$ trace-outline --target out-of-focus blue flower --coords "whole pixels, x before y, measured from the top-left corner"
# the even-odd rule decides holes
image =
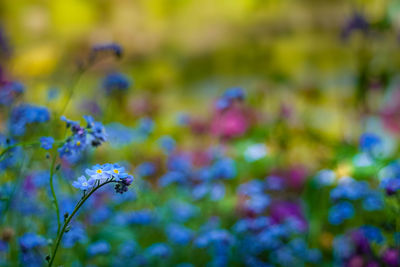
[[[383,197],[381,193],[377,191],[371,191],[371,192],[367,194],[363,200],[363,208],[368,211],[372,211],[381,210],[384,206],[384,202]]]
[[[219,98],[216,102],[216,107],[218,110],[222,110],[226,109],[230,106],[231,102],[229,99],[225,98]]]
[[[183,183],[185,180],[185,175],[179,172],[177,172],[171,171],[162,176],[159,180],[158,183],[161,187],[165,187],[173,183]]]
[[[101,254],[106,254],[110,252],[111,251],[111,247],[109,243],[105,241],[101,240],[100,240],[88,246],[87,251],[88,255],[92,257],[93,256]]]
[[[105,221],[109,218],[110,218],[113,212],[110,208],[106,206],[102,206],[94,210],[90,213],[90,222],[93,224],[100,223]]]
[[[176,244],[183,245],[185,245],[189,243],[193,236],[193,231],[189,229],[188,228],[178,224],[171,224],[167,226],[166,231],[167,236],[170,241]]]
[[[394,178],[383,178],[381,181],[380,187],[385,189],[387,194],[389,195],[393,195],[394,194],[399,190],[400,190],[400,178],[396,178],[398,177]]]
[[[201,248],[203,247],[207,247],[211,245],[216,245],[217,243],[221,243],[226,245],[228,246],[233,245],[233,244],[235,240],[233,236],[227,230],[223,229],[214,229],[212,230],[211,230],[201,234],[196,238],[194,243],[197,247]]]
[[[82,225],[80,224],[74,224],[67,233],[65,233],[63,240],[62,238],[62,243],[63,247],[67,248],[71,248],[72,247],[77,243],[85,243],[87,240],[87,236],[85,231]]]
[[[211,186],[210,195],[210,199],[213,201],[217,201],[221,199],[225,196],[225,185],[221,183],[216,183]]]
[[[54,143],[54,138],[52,137],[41,137],[40,139],[41,147],[45,149],[46,150],[47,150],[51,149]]]
[[[197,207],[190,204],[186,202],[180,201],[172,201],[169,206],[173,215],[172,218],[176,221],[184,223],[195,216],[199,213],[199,209]]]
[[[270,176],[266,178],[265,183],[265,188],[268,190],[277,191],[282,190],[284,189],[286,185],[285,184],[285,180],[280,177],[276,176]]]
[[[116,72],[108,74],[103,80],[102,83],[102,88],[105,90],[106,94],[110,94],[118,92],[123,92],[128,90],[131,85],[131,82],[129,78],[125,75],[121,73]]]
[[[348,258],[354,251],[354,247],[349,237],[342,235],[338,235],[340,236],[335,237],[333,241],[333,253],[335,257],[335,258],[340,260],[346,258]]]
[[[171,155],[168,159],[167,166],[170,171],[175,171],[185,173],[189,173],[191,169],[192,165],[190,159],[184,155],[178,154],[176,155]]]
[[[25,87],[22,83],[15,81],[7,83],[3,84],[5,85],[0,86],[0,105],[4,105],[8,106],[12,104],[17,97],[25,91]]]
[[[151,258],[155,257],[160,258],[166,258],[170,256],[171,252],[171,250],[169,246],[163,243],[156,243],[147,248],[145,252],[147,256]]]
[[[8,243],[2,240],[0,240],[0,252],[4,252],[8,251]],[[1,259],[0,261],[1,263]]]
[[[350,202],[346,201],[342,201],[335,205],[330,208],[329,213],[328,219],[331,224],[336,225],[341,224],[344,220],[349,219],[353,217],[355,213],[353,205]]]
[[[250,196],[256,194],[262,194],[264,190],[265,187],[263,182],[259,180],[251,180],[251,181],[241,184],[238,189],[238,194],[246,196]]]
[[[154,222],[156,218],[154,213],[150,210],[142,210],[126,213],[119,213],[115,218],[116,223],[120,225],[127,225],[131,224],[138,225],[148,225]]]
[[[168,154],[172,152],[175,148],[176,144],[176,142],[172,137],[168,136],[164,136],[160,138],[158,142],[160,146],[166,154]]]
[[[223,97],[224,97],[231,100],[243,100],[245,98],[245,94],[243,89],[239,87],[233,87],[228,89],[224,92]]]
[[[94,62],[97,57],[104,53],[113,53],[111,54],[118,58],[122,57],[123,50],[121,46],[119,44],[113,43],[108,43],[106,44],[99,44],[92,47],[89,57],[89,61],[92,62]]]
[[[142,177],[150,176],[154,174],[156,170],[156,167],[154,163],[150,162],[145,162],[136,167],[136,172],[137,174]]]
[[[25,234],[19,238],[19,243],[22,249],[25,250],[29,250],[33,249],[37,247],[41,247],[47,245],[45,238],[34,233],[27,233]]]
[[[369,186],[367,182],[365,181],[356,181],[350,178],[340,184],[335,188],[331,190],[330,195],[331,199],[336,200],[341,199],[356,200],[364,197],[369,191]]]
[[[95,179],[91,178],[88,181],[85,176],[79,176],[76,182],[75,180],[72,184],[75,188],[82,190],[87,190],[91,188],[92,188],[95,183]]]
[[[360,31],[365,34],[366,34],[369,28],[369,24],[367,20],[364,15],[358,12],[355,12],[348,20],[344,26],[341,33],[341,38],[346,39],[355,31]]]
[[[139,121],[139,125],[137,126],[137,130],[143,135],[149,135],[154,129],[154,121],[150,118],[141,118]]]
[[[26,104],[22,104],[22,105],[15,107],[11,112],[9,121],[9,125],[11,133],[17,136],[21,136],[25,133],[27,124],[36,123],[42,123],[48,121],[50,118],[50,114],[48,110],[44,107],[34,106]]]
[[[213,164],[212,169],[213,176],[218,179],[218,178],[223,179],[230,179],[234,178],[237,174],[236,169],[236,165],[234,160],[230,158],[223,158],[218,160]]]
[[[320,171],[319,171],[315,177],[316,181],[317,181],[318,185],[323,186],[328,186],[332,185],[335,181],[336,179],[336,175],[334,171],[333,170],[325,169]]]
[[[366,238],[370,241],[371,241],[375,242],[379,244],[383,242],[384,240],[384,238],[380,229],[374,226],[370,225],[365,225],[360,228],[360,229]]]
[[[244,156],[247,162],[253,162],[263,158],[267,155],[268,151],[268,150],[265,144],[261,143],[257,143],[259,144],[253,144],[247,147],[245,151],[244,152]]]
[[[383,150],[383,142],[381,138],[377,135],[372,133],[364,133],[360,138],[360,150],[374,157],[374,156],[378,156]]]
[[[254,194],[256,195],[252,195],[249,199],[246,199],[244,205],[246,210],[251,211],[257,214],[264,212],[269,205],[271,201],[269,196],[265,194]]]

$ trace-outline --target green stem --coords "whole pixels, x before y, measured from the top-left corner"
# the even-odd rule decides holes
[[[50,169],[50,186],[53,199],[53,202],[55,206],[57,217],[57,225],[58,225],[57,230],[57,234],[58,236],[61,226],[60,215],[58,202],[57,199],[54,188],[53,181],[54,173],[55,169],[55,165],[57,157],[57,154],[54,154],[51,164]]]
[[[74,216],[80,208],[85,202],[96,190],[105,185],[109,183],[115,182],[115,180],[110,179],[112,180],[107,180],[103,183],[98,185],[91,190],[88,194],[84,195],[80,201],[78,202],[73,211],[67,218],[65,221],[60,233],[58,233],[57,238],[54,249],[49,262],[48,267],[51,267],[55,259],[56,254],[60,243],[65,232],[67,227]]]

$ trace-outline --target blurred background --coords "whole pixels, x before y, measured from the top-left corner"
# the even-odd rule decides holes
[[[84,114],[91,114],[106,127],[110,139],[93,153],[87,153],[77,167],[63,160],[60,188],[72,193],[70,184],[90,163],[123,162],[132,168],[137,181],[138,199],[121,206],[110,204],[110,211],[97,229],[88,231],[89,241],[82,241],[85,246],[100,238],[107,239],[111,235],[102,224],[118,212],[149,209],[161,217],[168,213],[157,209],[176,197],[199,204],[201,217],[191,225],[196,232],[207,218],[212,225],[214,216],[221,216],[223,228],[230,229],[238,217],[256,217],[265,213],[266,207],[256,212],[246,210],[239,184],[250,186],[255,179],[278,176],[286,182],[285,193],[271,193],[271,198],[305,203],[302,207],[309,227],[305,239],[311,247],[321,248],[321,256],[330,267],[334,236],[345,231],[326,222],[329,206],[329,191],[321,191],[327,200],[314,208],[320,187],[309,187],[306,181],[325,167],[338,178],[351,176],[356,179],[371,179],[372,188],[378,186],[378,171],[398,154],[398,136],[400,132],[400,0],[303,0],[56,0],[1,0],[0,5],[0,81],[20,81],[25,87],[23,101],[45,107],[76,121]],[[194,195],[200,183],[197,179],[202,168],[214,168],[214,164],[228,172],[232,171],[237,179],[216,183],[216,199],[198,201]],[[136,225],[148,225],[133,219],[135,227],[120,230],[129,237],[132,233],[143,248],[153,244],[173,216],[167,215],[155,232],[148,231],[141,235]],[[94,47],[110,43],[119,44],[123,50],[121,58],[106,57],[82,71],[87,59]],[[364,131],[379,136],[380,151],[379,160],[367,158],[357,152],[360,147],[359,138]],[[237,97],[226,114],[219,109],[219,101],[227,88],[242,87],[245,95]],[[188,176],[182,187],[167,188],[170,172],[181,172]],[[74,252],[66,245],[66,260],[80,254],[80,263],[95,262],[101,267],[103,261],[84,256],[76,247]],[[26,142],[51,134],[48,129],[39,128],[17,140]],[[192,259],[197,252],[188,248],[177,254],[170,264]],[[115,80],[123,93],[112,94],[107,91],[107,84]],[[346,229],[361,225],[364,220],[379,216],[369,214],[347,225]],[[2,112],[0,116],[0,132],[7,132],[7,114]],[[138,167],[144,162],[154,164],[150,174]],[[37,223],[40,234],[46,235],[46,223]],[[5,181],[13,181],[15,173],[7,173]],[[22,235],[25,228],[16,226],[16,232]],[[64,128],[58,127],[55,135],[59,137]],[[98,222],[86,221],[88,229]],[[39,169],[40,165],[31,164],[32,170]],[[252,205],[256,206],[264,201],[257,199]],[[391,237],[394,229],[385,228]],[[390,222],[400,226],[391,216]],[[219,128],[221,122],[229,126]],[[388,238],[390,246],[396,242]],[[113,250],[118,242],[113,239]],[[283,266],[296,266],[279,262]],[[73,85],[77,89],[71,94]]]

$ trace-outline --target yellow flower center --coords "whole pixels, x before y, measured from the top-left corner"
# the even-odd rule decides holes
[[[114,173],[118,174],[120,172],[116,169],[112,170],[114,171]]]
[[[77,146],[80,146],[81,144],[80,140],[79,142],[78,140],[76,143]]]
[[[102,173],[102,170],[100,169],[99,168],[96,172],[100,174]]]

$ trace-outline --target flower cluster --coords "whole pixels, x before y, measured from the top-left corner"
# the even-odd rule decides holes
[[[116,192],[121,194],[127,191],[129,186],[133,181],[133,176],[128,174],[125,170],[125,168],[117,164],[113,164],[107,163],[108,164],[100,165],[98,164],[89,169],[85,171],[89,178],[82,176],[78,177],[77,181],[74,181],[72,185],[76,188],[86,191],[92,188],[105,182],[111,181],[116,183],[115,188]]]
[[[67,139],[63,146],[58,149],[61,157],[66,157],[75,155],[79,155],[89,145],[96,147],[102,143],[106,141],[106,134],[105,129],[102,123],[96,121],[90,116],[83,116],[87,123],[87,126],[84,128],[77,122],[69,120],[63,116],[60,119],[66,122],[66,127],[71,129],[72,135],[69,137]]]

